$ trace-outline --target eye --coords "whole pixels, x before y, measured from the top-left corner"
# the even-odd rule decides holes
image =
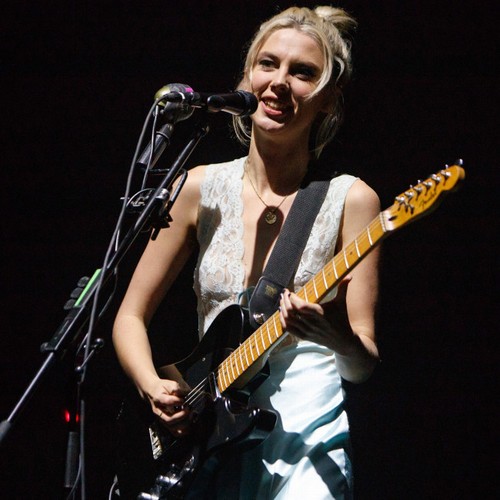
[[[310,80],[314,79],[317,75],[317,70],[313,67],[306,65],[298,65],[294,68],[293,69],[292,74],[293,74],[298,77],[305,80]]]
[[[275,65],[274,61],[268,58],[263,58],[259,60],[258,61],[258,65],[263,68],[265,69],[274,67]]]

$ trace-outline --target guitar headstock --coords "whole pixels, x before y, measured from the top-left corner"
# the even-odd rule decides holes
[[[460,183],[465,177],[465,171],[462,165],[462,161],[460,160],[451,166],[447,166],[423,181],[418,181],[417,185],[408,187],[410,188],[396,197],[394,204],[383,212],[385,229],[391,231],[411,222],[431,211],[436,208],[442,196],[445,192],[457,189]]]

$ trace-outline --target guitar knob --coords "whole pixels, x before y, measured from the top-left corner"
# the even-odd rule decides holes
[[[64,304],[63,309],[68,311],[68,310],[72,309],[76,301],[74,299],[70,299]]]
[[[77,284],[77,287],[82,288],[83,288],[87,285],[90,280],[91,279],[87,276],[84,276],[80,278]]]
[[[77,287],[70,293],[70,298],[74,299],[78,299],[83,290],[83,288]]]

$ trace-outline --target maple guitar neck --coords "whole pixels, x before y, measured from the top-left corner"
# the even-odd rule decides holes
[[[427,213],[437,206],[437,202],[443,192],[453,190],[465,176],[465,170],[459,165],[454,165],[442,170],[396,197],[393,205],[380,213],[348,244],[296,293],[300,298],[312,303],[318,303],[379,243],[390,233]],[[215,374],[218,389],[222,393],[237,381],[276,344],[287,334],[282,329],[278,310],[270,318],[253,333],[218,366]]]

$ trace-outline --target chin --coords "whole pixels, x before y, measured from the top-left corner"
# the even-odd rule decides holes
[[[280,119],[274,118],[276,117],[271,118],[267,116],[260,116],[253,118],[254,126],[263,131],[268,133],[279,132],[287,128],[288,121],[287,121],[286,117],[278,118]]]

